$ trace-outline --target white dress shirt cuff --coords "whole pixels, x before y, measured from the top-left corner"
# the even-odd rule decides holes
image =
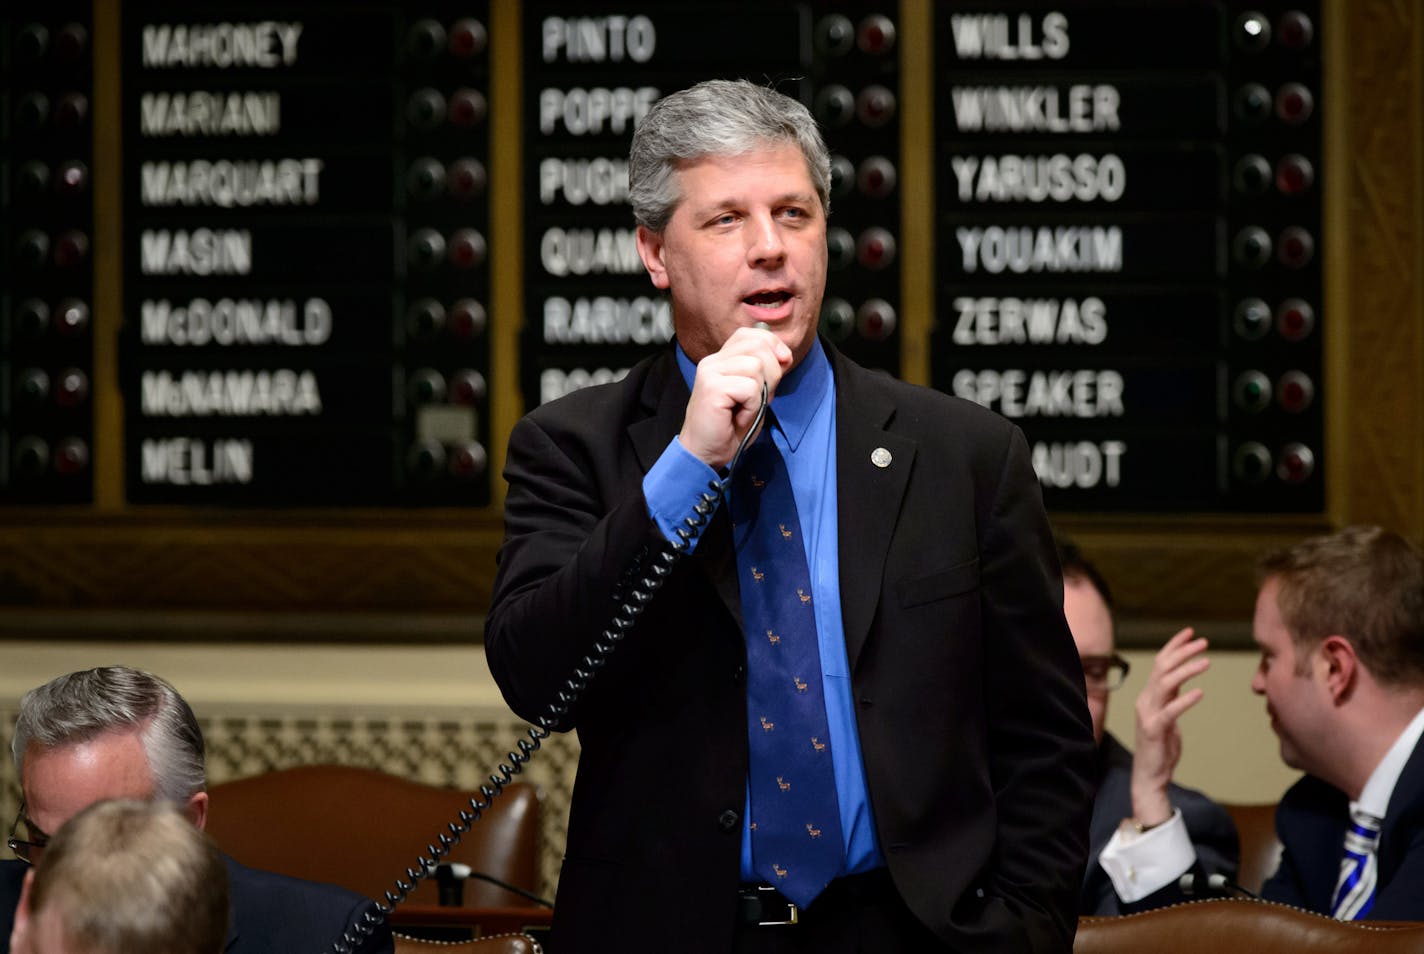
[[[1191,868],[1197,857],[1180,810],[1176,809],[1166,822],[1140,833],[1119,827],[1100,854],[1098,861],[1109,877],[1121,902],[1134,903],[1175,882]]]

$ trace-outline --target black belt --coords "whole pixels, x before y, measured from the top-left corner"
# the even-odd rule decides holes
[[[787,926],[800,923],[807,912],[786,898],[770,884],[743,885],[738,890],[737,921],[743,925],[770,926]],[[886,869],[879,868],[872,871],[834,879],[812,903],[815,908],[824,900],[836,906],[848,903],[853,904],[896,896],[894,885]]]

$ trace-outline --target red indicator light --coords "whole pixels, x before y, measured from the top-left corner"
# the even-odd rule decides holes
[[[66,368],[59,373],[55,388],[55,403],[61,407],[70,408],[80,405],[89,395],[89,381],[84,372],[76,368]]]
[[[448,326],[452,335],[457,338],[467,340],[483,334],[486,326],[486,311],[481,302],[467,298],[456,301],[451,307]]]
[[[1277,189],[1284,194],[1293,195],[1303,193],[1311,187],[1314,181],[1314,170],[1309,160],[1299,154],[1290,154],[1283,157],[1277,162],[1275,180]]]
[[[1279,18],[1277,31],[1280,45],[1288,49],[1299,50],[1308,47],[1313,40],[1313,23],[1308,15],[1299,11],[1288,11]]]
[[[894,47],[896,36],[894,24],[885,15],[869,15],[861,21],[857,32],[856,43],[863,52],[874,55],[884,54]]]
[[[1315,462],[1314,455],[1310,448],[1300,443],[1290,443],[1283,448],[1277,465],[1277,474],[1280,479],[1288,483],[1302,483],[1310,477],[1314,470]]]
[[[449,119],[455,125],[466,129],[482,123],[487,114],[487,105],[485,97],[475,89],[461,88],[452,95],[449,107]]]
[[[887,230],[877,227],[872,227],[861,234],[857,243],[857,258],[864,267],[874,270],[883,269],[894,260],[896,253],[896,243],[894,238]]]
[[[450,31],[449,52],[457,58],[465,59],[473,57],[483,52],[487,44],[487,32],[485,27],[480,21],[469,18],[457,20]]]
[[[84,123],[87,118],[89,110],[89,103],[87,97],[80,93],[73,92],[62,96],[56,107],[55,114],[56,124],[63,128],[70,129],[77,127]]]
[[[869,126],[883,126],[894,116],[896,109],[896,98],[890,90],[884,86],[874,85],[863,89],[856,100],[857,113],[862,122]]]
[[[479,442],[470,442],[454,447],[449,457],[449,472],[454,478],[465,479],[476,477],[484,473],[488,464],[487,452]]]
[[[897,180],[895,166],[883,156],[871,156],[861,163],[857,177],[858,185],[862,193],[873,198],[882,198],[888,196],[894,190]]]
[[[487,386],[485,378],[480,372],[469,369],[464,369],[453,373],[451,377],[449,399],[451,403],[464,406],[472,406],[479,402],[484,400],[487,395]]]
[[[467,200],[484,193],[487,183],[487,174],[484,165],[476,159],[465,157],[451,163],[448,170],[448,186],[451,196],[461,200]]]
[[[77,231],[69,231],[61,234],[55,242],[53,258],[55,264],[63,268],[75,268],[83,264],[88,258],[90,246],[88,238],[84,233]]]
[[[1315,318],[1312,306],[1304,300],[1297,298],[1292,298],[1284,301],[1278,306],[1276,314],[1276,324],[1278,332],[1284,339],[1294,342],[1302,340],[1310,335],[1314,328]]]
[[[69,160],[59,166],[56,187],[61,194],[69,196],[80,195],[87,191],[89,180],[89,171],[86,165],[78,160]]]
[[[862,337],[872,341],[883,341],[895,330],[897,322],[896,311],[886,300],[876,298],[868,300],[861,305],[856,314],[856,327]]]
[[[87,469],[90,457],[88,446],[82,439],[72,437],[62,439],[55,450],[54,465],[56,472],[64,476],[72,476],[82,473]]]
[[[1286,83],[1277,93],[1275,101],[1276,113],[1282,121],[1293,125],[1303,123],[1312,115],[1314,103],[1313,96],[1308,88],[1298,83]]]
[[[1300,371],[1289,371],[1281,376],[1277,390],[1279,405],[1289,413],[1298,413],[1309,407],[1313,402],[1315,390],[1313,383],[1309,377]]]
[[[55,49],[57,57],[63,62],[67,64],[76,62],[82,58],[88,49],[89,38],[86,28],[78,23],[68,23],[60,30],[55,39]]]
[[[484,262],[487,254],[487,244],[481,233],[472,229],[461,229],[454,233],[449,244],[449,259],[452,265],[461,270],[466,270],[476,267]]]
[[[1313,259],[1314,249],[1314,239],[1305,229],[1298,227],[1288,227],[1282,231],[1279,238],[1278,259],[1284,265],[1291,268],[1302,268]]]

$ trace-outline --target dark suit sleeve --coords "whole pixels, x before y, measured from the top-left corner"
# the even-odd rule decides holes
[[[1080,663],[1062,612],[1062,589],[1040,491],[1022,433],[1012,428],[994,493],[978,495],[993,502],[991,511],[980,515],[982,637],[986,655],[990,777],[996,796],[996,859],[986,889],[985,924],[989,937],[1000,936],[999,950],[1066,951],[1071,947],[1087,849],[1087,832],[1093,785],[1094,746]]]
[[[616,486],[609,470],[595,464],[575,426],[552,432],[528,416],[515,425],[509,441],[505,474],[509,487],[504,509],[506,533],[484,637],[488,664],[510,707],[523,718],[536,722],[609,621],[626,579],[643,571],[664,542],[648,513],[639,480]],[[562,719],[557,728],[568,729],[576,723],[576,712]],[[610,433],[587,426],[587,433]],[[613,505],[599,489],[601,482]]]

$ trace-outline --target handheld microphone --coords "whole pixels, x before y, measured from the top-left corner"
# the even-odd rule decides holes
[[[1190,896],[1200,892],[1204,896],[1214,896],[1223,897],[1238,896],[1257,901],[1264,901],[1260,895],[1244,887],[1222,874],[1214,873],[1203,877],[1189,871],[1179,879],[1178,884],[1183,893]]]

